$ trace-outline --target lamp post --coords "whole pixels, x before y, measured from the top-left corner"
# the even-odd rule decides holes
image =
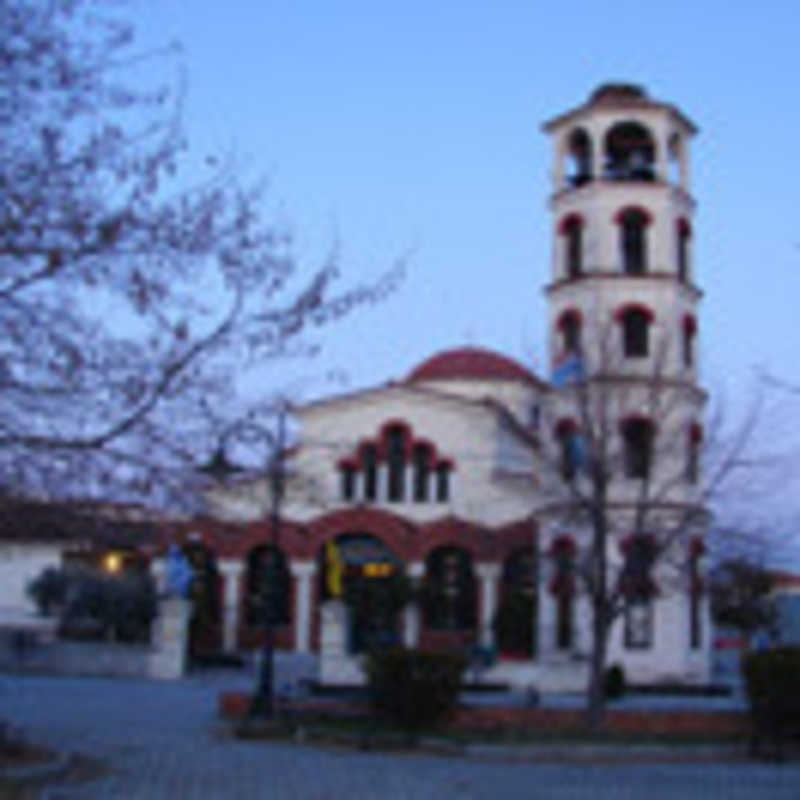
[[[255,437],[266,440],[272,451],[267,468],[270,490],[270,554],[264,576],[266,587],[263,606],[264,640],[257,685],[250,708],[250,715],[267,718],[272,717],[274,712],[274,640],[276,611],[277,555],[279,551],[282,503],[285,485],[284,452],[285,448],[287,404],[281,403],[278,409],[277,429],[276,433],[249,420],[241,425],[240,432],[249,442]],[[199,470],[221,483],[235,473],[241,471],[240,467],[230,463],[224,452],[224,445],[220,445],[208,465]]]

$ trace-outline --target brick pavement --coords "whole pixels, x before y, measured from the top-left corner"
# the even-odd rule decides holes
[[[800,799],[800,765],[738,764],[530,764],[418,755],[390,755],[326,749],[282,743],[230,741],[214,717],[219,689],[241,686],[247,678],[205,675],[170,684],[128,680],[0,676],[0,711],[24,726],[33,738],[53,746],[95,755],[108,761],[112,773],[83,787],[49,790],[49,800],[73,798],[127,800],[187,800],[213,798],[269,798],[297,800],[428,799],[504,798],[532,800],[604,800],[665,800],[699,798],[794,800]]]

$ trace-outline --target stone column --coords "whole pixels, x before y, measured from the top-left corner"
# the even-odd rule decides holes
[[[656,150],[654,168],[656,175],[656,179],[665,183],[669,183],[670,179],[669,150],[669,143],[668,136],[661,138],[654,135],[654,143]]]
[[[148,675],[152,678],[162,680],[174,680],[183,676],[186,670],[188,642],[188,627],[191,610],[191,604],[184,598],[173,596],[163,598],[159,601],[158,614],[152,625],[151,646],[148,661]]]
[[[224,582],[222,619],[223,623],[223,651],[232,652],[236,651],[238,644],[238,634],[240,603],[240,577],[243,571],[243,565],[242,561],[225,559],[219,562],[219,570]]]
[[[421,622],[421,618],[419,605],[414,599],[407,604],[403,610],[402,621],[402,638],[404,647],[409,648],[418,647]],[[406,575],[415,583],[424,576],[425,568],[424,562],[409,562],[406,566]]]
[[[295,651],[304,653],[310,650],[312,610],[312,578],[316,575],[317,567],[315,561],[291,561],[290,570],[295,582],[295,588],[294,599],[295,603],[294,614]]]
[[[165,592],[166,574],[166,560],[163,558],[156,558],[151,561],[150,566],[150,572],[155,584],[156,590],[159,595]]]
[[[538,572],[537,599],[537,608],[538,620],[536,628],[537,634],[537,644],[536,651],[540,660],[545,660],[557,652],[556,641],[556,626],[557,606],[556,599],[550,590],[550,584],[554,574],[553,560],[549,553],[550,538],[543,530],[537,546]]]
[[[497,563],[484,563],[476,563],[475,571],[481,583],[481,600],[479,624],[480,632],[480,643],[486,647],[494,646],[494,634],[492,623],[497,608],[498,594],[498,585],[501,572],[501,565]]]

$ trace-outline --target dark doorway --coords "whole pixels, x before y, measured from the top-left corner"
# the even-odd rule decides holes
[[[323,579],[321,596],[325,599],[340,596],[348,606],[350,623],[348,647],[349,652],[356,653],[398,645],[400,641],[398,626],[399,612],[408,600],[408,586],[402,564],[381,540],[369,534],[354,533],[340,536],[327,544],[320,557],[325,568],[319,571]]]

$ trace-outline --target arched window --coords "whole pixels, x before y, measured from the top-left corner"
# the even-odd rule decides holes
[[[354,463],[349,460],[343,460],[339,465],[341,485],[341,496],[344,501],[353,501],[355,498],[355,488],[357,471]]]
[[[625,598],[624,644],[627,649],[649,649],[653,642],[653,621],[652,602],[649,597],[639,596]]]
[[[375,501],[377,497],[377,448],[374,444],[368,443],[361,446],[361,458],[363,471],[364,499],[367,501]]]
[[[388,429],[387,434],[388,488],[388,501],[393,502],[400,502],[404,500],[405,494],[405,478],[407,435],[405,429],[399,426],[393,426]]]
[[[431,552],[426,561],[424,600],[426,624],[430,628],[444,630],[462,630],[474,628],[476,619],[476,590],[471,557],[467,551],[457,547],[448,546],[437,548]]]
[[[702,427],[696,423],[692,423],[689,429],[687,445],[686,460],[686,481],[691,484],[696,484],[699,479],[699,470],[700,452],[703,435]]]
[[[705,545],[701,537],[693,537],[690,543],[689,564],[689,583],[690,649],[699,649],[702,645],[703,632],[702,617],[702,606],[703,582],[701,571],[700,560],[705,554]]]
[[[261,545],[251,550],[247,560],[245,599],[245,619],[249,626],[265,626],[268,619],[272,625],[288,625],[290,620],[289,610],[290,606],[290,578],[285,556],[281,550],[270,545]]]
[[[584,129],[578,127],[570,135],[568,140],[567,159],[567,181],[570,186],[579,187],[592,180],[592,154],[590,138]]]
[[[450,497],[450,473],[453,465],[448,461],[442,461],[437,464],[436,471],[436,498],[437,502],[448,502]]]
[[[687,220],[680,218],[677,223],[676,228],[677,262],[677,271],[679,280],[684,283],[688,281],[689,273],[689,241],[691,237],[691,227]]]
[[[644,210],[637,208],[627,208],[619,212],[616,218],[620,231],[620,247],[622,263],[622,270],[625,274],[634,275],[644,274],[647,270],[647,244],[646,229],[650,221],[650,217]]]
[[[574,603],[575,579],[574,572],[576,551],[574,542],[570,536],[559,536],[553,542],[550,549],[550,555],[553,560],[553,576],[551,580],[549,590],[556,599],[556,611],[555,644],[558,650],[569,650],[573,645],[574,622]]]
[[[581,352],[581,315],[577,310],[569,309],[562,313],[559,317],[557,326],[561,333],[562,337],[562,352],[571,352],[576,354]]]
[[[644,306],[630,305],[620,310],[617,314],[617,319],[622,324],[623,346],[624,357],[647,357],[649,350],[649,327],[653,320],[652,312]]]
[[[566,277],[572,279],[581,275],[583,271],[583,219],[578,214],[569,214],[562,222],[559,227],[559,232],[564,238],[564,273]]]
[[[694,361],[694,342],[697,328],[695,318],[688,314],[683,318],[682,335],[683,362],[685,367],[691,367]]]
[[[414,479],[413,495],[415,502],[426,502],[429,498],[429,487],[431,471],[431,465],[432,455],[430,446],[423,443],[419,443],[414,446],[413,451]]]
[[[622,181],[655,181],[655,145],[649,130],[639,123],[631,121],[617,123],[608,132],[605,138],[605,160],[604,177],[609,180]]]
[[[582,460],[582,441],[579,436],[575,420],[566,418],[559,421],[555,428],[555,436],[559,445],[559,471],[563,479],[568,482],[573,480]]]
[[[652,464],[652,455],[654,435],[654,425],[649,419],[638,417],[632,417],[622,422],[621,429],[624,441],[624,464],[626,477],[644,479],[649,477]]]
[[[215,651],[219,646],[219,639],[221,618],[220,599],[220,579],[215,555],[212,550],[200,541],[191,541],[184,544],[183,551],[192,571],[192,578],[189,585],[189,598],[191,602],[191,615],[189,629],[189,646],[192,656]]]
[[[533,547],[529,546],[515,551],[507,557],[504,563],[501,587],[501,600],[494,623],[497,644],[501,653],[518,655],[530,658],[534,653],[538,637],[535,632],[536,620],[538,575],[536,553]]]
[[[649,649],[653,643],[653,616],[652,599],[656,592],[656,588],[653,578],[653,570],[657,554],[656,543],[651,535],[639,534],[628,537],[622,544],[625,560],[620,579],[620,587],[625,599],[624,642],[626,649]]]

